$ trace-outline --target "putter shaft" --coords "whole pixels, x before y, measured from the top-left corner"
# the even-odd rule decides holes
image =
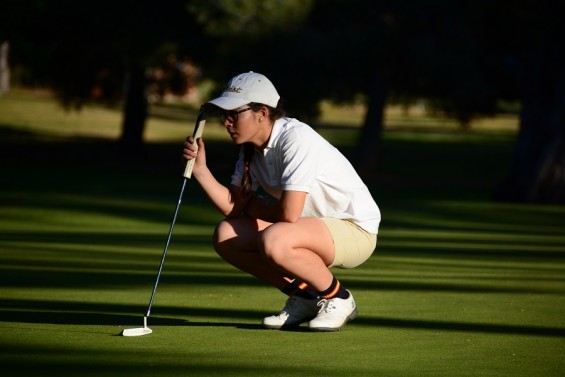
[[[187,178],[184,178],[181,190],[176,207],[173,218],[172,223],[170,227],[167,239],[162,256],[156,279],[152,292],[146,314],[144,318],[145,326],[146,327],[147,318],[150,316],[151,309],[163,267],[167,252],[172,236],[177,217],[187,182]]]

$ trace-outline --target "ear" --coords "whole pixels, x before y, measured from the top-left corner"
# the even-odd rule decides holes
[[[269,119],[270,111],[267,106],[262,106],[260,110],[261,116],[262,119],[263,117]]]

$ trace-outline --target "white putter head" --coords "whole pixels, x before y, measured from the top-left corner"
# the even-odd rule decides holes
[[[140,336],[147,335],[152,333],[151,329],[147,327],[147,317],[144,317],[144,327],[140,328],[125,329],[123,330],[121,335],[124,336],[130,336],[128,337],[135,336]]]

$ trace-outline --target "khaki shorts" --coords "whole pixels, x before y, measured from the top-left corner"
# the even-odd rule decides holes
[[[353,268],[363,263],[371,256],[375,249],[377,237],[376,235],[368,232],[349,220],[345,220],[333,218],[321,218],[328,228],[333,238],[335,249],[335,256],[334,260],[329,267],[346,268]]]

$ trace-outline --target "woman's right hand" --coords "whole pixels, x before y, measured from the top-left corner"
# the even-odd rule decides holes
[[[205,146],[202,138],[197,138],[197,143],[198,147],[195,145],[193,136],[186,137],[183,150],[182,157],[185,162],[195,159],[195,160],[192,172],[195,176],[200,171],[206,168],[206,157]]]

